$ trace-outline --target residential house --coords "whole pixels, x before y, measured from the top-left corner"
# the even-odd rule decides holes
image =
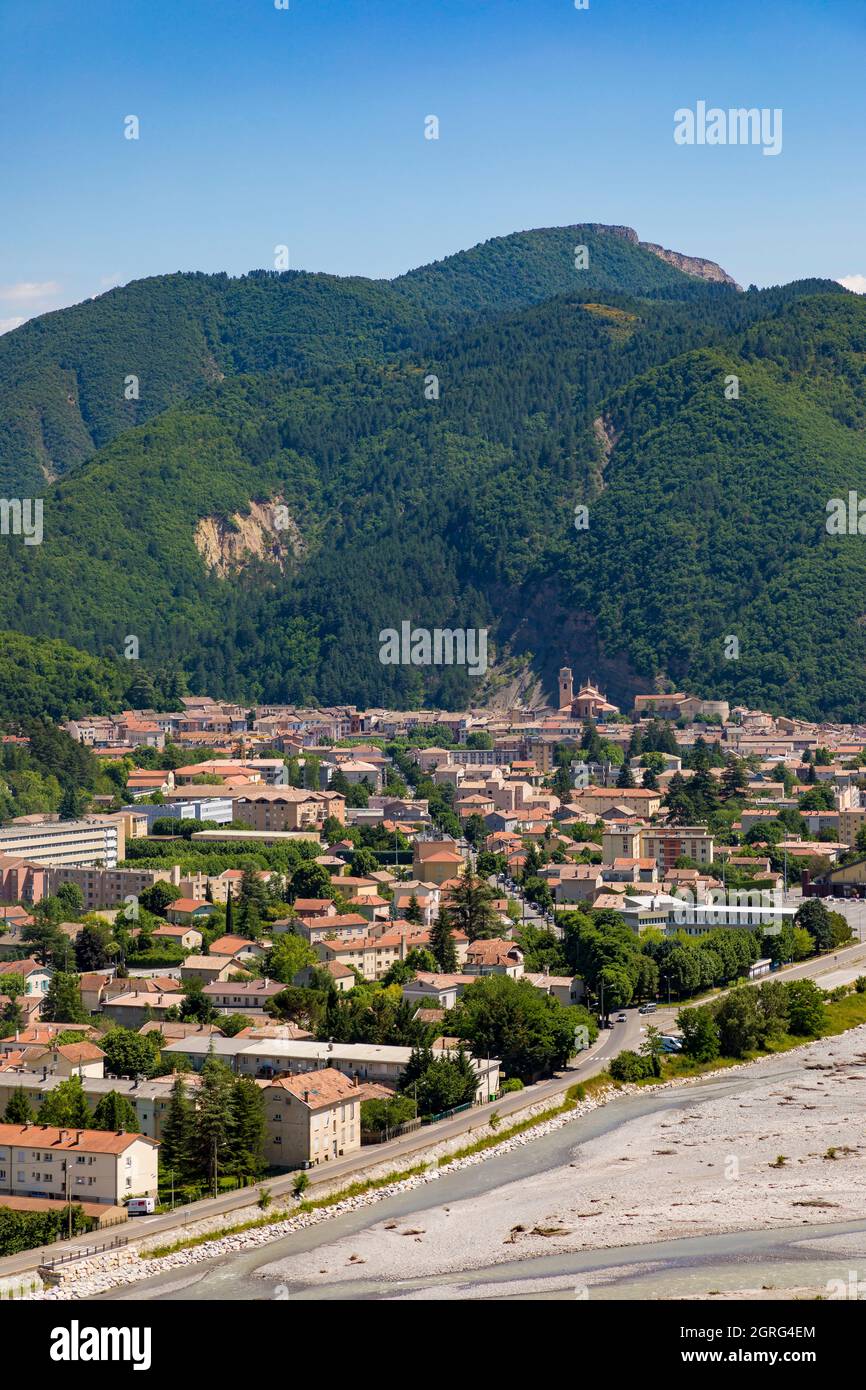
[[[195,928],[188,925],[176,924],[167,924],[156,928],[153,933],[153,938],[180,946],[188,951],[193,951],[201,946],[203,939],[202,933]]]

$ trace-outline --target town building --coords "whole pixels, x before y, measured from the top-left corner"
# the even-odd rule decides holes
[[[269,1166],[277,1168],[310,1167],[358,1151],[361,1146],[361,1099],[358,1086],[334,1067],[325,1067],[314,1071],[274,1079],[264,1089],[267,1134],[265,1154]]]
[[[157,1141],[143,1135],[47,1126],[34,1123],[24,1125],[0,1124],[0,1192],[26,1197],[51,1198],[66,1202],[81,1198],[94,1202],[121,1205],[132,1196],[155,1196],[157,1192]]]

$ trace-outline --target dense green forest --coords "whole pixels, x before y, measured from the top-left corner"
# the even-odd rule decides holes
[[[488,627],[494,672],[515,657],[549,681],[559,664],[601,673],[619,703],[662,677],[696,690],[807,715],[865,718],[862,538],[826,534],[826,500],[866,487],[866,302],[825,281],[743,292],[688,276],[623,237],[584,225],[503,237],[388,283],[264,271],[245,277],[179,275],[144,281],[28,324],[0,339],[0,409],[6,476],[26,489],[38,472],[45,501],[42,546],[7,537],[0,601],[1,628],[52,644],[0,635],[0,713],[78,713],[191,689],[235,698],[457,707],[480,698],[486,687],[460,669],[382,666],[377,633],[406,619],[427,627]],[[231,539],[253,502],[289,509],[292,537],[269,536],[265,556],[221,572],[208,567],[194,542],[198,523],[208,517]],[[140,402],[123,401],[122,379],[144,362]],[[121,659],[128,635],[139,638],[140,664]],[[574,269],[577,242],[589,247],[589,268]],[[573,526],[577,504],[590,508],[587,529]],[[739,658],[724,657],[729,635],[739,638]],[[737,400],[724,389],[733,374],[740,384]]]

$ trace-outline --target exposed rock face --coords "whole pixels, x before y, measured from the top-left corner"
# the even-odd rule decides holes
[[[221,517],[204,517],[198,522],[194,535],[195,544],[207,567],[221,579],[238,574],[255,559],[273,564],[284,570],[290,562],[303,558],[305,547],[299,528],[281,499],[275,498],[268,502],[251,502],[247,514],[236,513],[227,520]]]
[[[659,245],[640,241],[635,230],[629,227],[600,224],[591,224],[594,230],[604,231],[622,238],[653,254],[683,272],[711,282],[728,284],[740,291],[742,288],[735,280],[716,263],[703,258],[688,256],[678,252],[666,249]]]
[[[666,249],[656,244],[641,242],[640,246],[683,272],[712,282],[729,284],[738,290],[743,288],[716,263],[702,258],[688,256],[678,252]]]

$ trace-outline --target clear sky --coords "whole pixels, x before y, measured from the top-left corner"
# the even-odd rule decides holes
[[[771,284],[805,276],[866,277],[866,0],[594,0],[582,11],[570,0],[290,0],[286,11],[259,0],[0,0],[0,328],[135,278],[179,269],[238,272],[274,264],[274,246],[287,244],[291,267],[385,277],[515,229],[588,221],[629,224],[646,240],[719,261],[740,283]],[[674,112],[703,100],[709,106],[783,109],[783,148],[776,158],[753,146],[676,145]],[[139,140],[124,139],[124,117],[140,120]],[[440,119],[439,140],[423,138],[428,115]]]

